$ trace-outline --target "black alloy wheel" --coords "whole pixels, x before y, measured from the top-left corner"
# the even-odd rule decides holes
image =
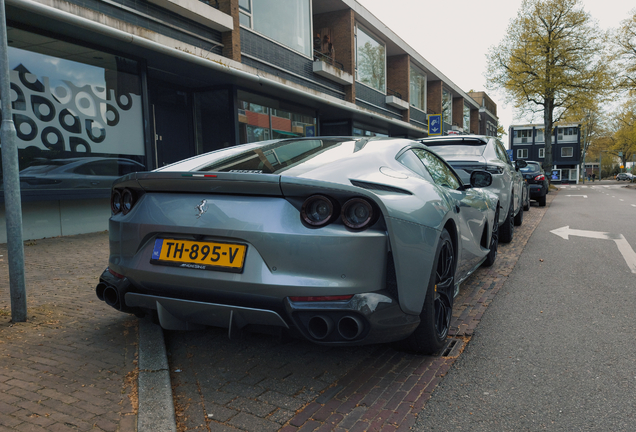
[[[435,323],[435,328],[438,340],[445,340],[449,332],[452,315],[452,310],[455,287],[454,284],[454,257],[452,244],[449,239],[443,243],[439,253],[435,279],[434,295]]]
[[[455,289],[455,258],[453,242],[448,231],[444,229],[439,239],[433,269],[429,281],[423,307],[420,316],[420,323],[413,333],[406,339],[397,343],[397,348],[423,354],[434,354],[444,347],[450,327]]]
[[[496,210],[491,237],[489,252],[483,264],[484,266],[489,267],[493,265],[496,260],[498,247],[499,237],[499,224],[498,226],[499,209]]]

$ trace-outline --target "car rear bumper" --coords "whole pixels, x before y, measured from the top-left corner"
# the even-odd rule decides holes
[[[300,334],[312,342],[328,345],[359,345],[390,342],[403,339],[412,333],[419,323],[419,316],[406,314],[399,308],[399,303],[386,292],[360,293],[345,301],[293,301],[289,298],[285,298],[279,308],[264,308],[199,301],[156,295],[138,293],[128,279],[115,277],[107,269],[102,275],[96,291],[99,298],[117,309],[127,312],[142,312],[155,311],[162,327],[169,330],[195,330],[210,326],[228,328],[228,334],[244,329],[262,330],[266,328],[278,328],[284,331],[289,330]]]
[[[538,185],[528,184],[528,187],[531,199],[540,198],[546,195],[547,190],[541,185]]]

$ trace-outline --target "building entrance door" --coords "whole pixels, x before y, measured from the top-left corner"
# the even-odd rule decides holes
[[[166,83],[154,84],[150,90],[151,112],[154,122],[154,138],[153,149],[155,166],[158,168],[196,155],[193,129],[191,93],[170,87]]]

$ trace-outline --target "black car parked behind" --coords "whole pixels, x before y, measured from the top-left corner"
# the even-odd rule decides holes
[[[546,196],[549,191],[549,183],[544,171],[539,162],[531,161],[527,161],[527,166],[520,169],[528,186],[530,194],[530,199],[537,201],[541,207],[546,205]]]

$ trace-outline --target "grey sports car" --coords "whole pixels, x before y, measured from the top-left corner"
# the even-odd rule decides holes
[[[483,263],[490,266],[496,258],[498,242],[498,199],[492,192],[480,189],[492,183],[490,172],[474,170],[467,186],[447,163],[421,143],[405,139],[326,137],[268,141],[232,147],[188,159],[150,172],[132,173],[117,180],[112,187],[109,264],[95,290],[98,297],[117,309],[139,315],[152,312],[165,329],[192,329],[207,326],[226,327],[230,336],[240,330],[287,332],[325,345],[364,344],[399,341],[405,349],[430,354],[443,347],[450,325],[454,298],[461,282]]]

